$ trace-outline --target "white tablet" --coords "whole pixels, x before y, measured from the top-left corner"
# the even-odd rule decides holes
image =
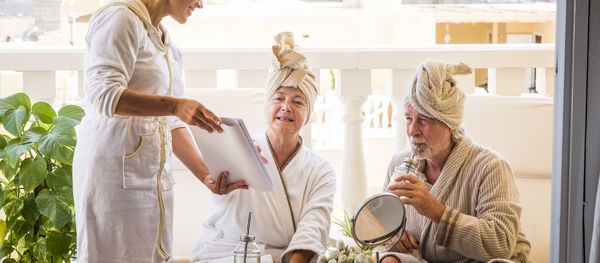
[[[228,118],[221,118],[223,133],[214,132],[210,133],[196,126],[189,126],[192,133],[208,167],[211,176],[216,179],[221,172],[225,171],[229,171],[228,183],[244,180],[251,187],[260,191],[272,191],[274,186],[268,174],[254,143],[247,130],[242,119]]]

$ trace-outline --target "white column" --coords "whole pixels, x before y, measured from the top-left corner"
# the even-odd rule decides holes
[[[465,94],[470,95],[468,94],[473,94],[475,89],[475,69],[472,69],[472,73],[467,75],[454,75],[453,79],[454,78],[457,84],[457,87],[462,90]]]
[[[488,71],[488,91],[493,94],[511,96],[517,96],[522,94],[526,92],[526,77],[525,68],[489,68]]]
[[[554,78],[555,68],[536,68],[536,88],[538,92],[547,96],[551,97],[553,96],[554,84]]]
[[[186,89],[200,88],[204,88],[213,89],[217,88],[217,70],[184,70],[185,86]]]
[[[311,116],[311,118],[310,122],[301,129],[301,135],[303,139],[303,144],[307,147],[311,149],[312,149],[312,123],[314,120],[314,118],[318,118],[319,117],[314,115],[314,104],[313,107],[313,116]],[[316,69],[312,71],[315,75],[315,82],[318,86],[319,85],[320,81],[320,70]],[[319,95],[321,91],[319,87],[317,86],[319,93]],[[265,83],[266,81],[266,74],[265,76]]]
[[[407,140],[405,127],[406,125],[404,114],[404,110],[403,99],[407,93],[410,81],[415,71],[412,69],[396,69],[392,70],[390,86],[391,90],[387,91],[393,103],[393,115],[392,120],[395,133],[395,149],[397,152],[406,149]]]
[[[52,105],[56,96],[56,71],[24,71],[23,74],[23,89],[25,93],[29,95],[32,100],[39,100],[47,102]]]
[[[11,95],[16,93],[23,92],[23,81],[21,72],[9,71],[0,71],[0,98],[7,97]]]
[[[267,70],[236,70],[237,86],[239,88],[265,88],[267,74]]]
[[[83,71],[77,71],[78,75],[78,96],[80,99],[84,97],[85,93],[84,92],[84,75]]]
[[[342,119],[344,124],[344,144],[342,160],[342,175],[341,194],[342,204],[348,213],[352,214],[365,199],[367,195],[368,184],[366,178],[365,160],[363,149],[362,125],[363,118],[362,113],[362,105],[366,101],[371,89],[370,86],[371,81],[370,70],[341,70],[340,79],[340,88],[339,93],[341,101],[344,106],[344,111]]]
[[[360,8],[362,5],[362,0],[343,0],[343,7]]]

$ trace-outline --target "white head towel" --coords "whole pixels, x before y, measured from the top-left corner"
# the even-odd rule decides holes
[[[404,105],[405,109],[410,105],[422,114],[440,121],[447,125],[451,129],[453,142],[459,141],[464,135],[464,131],[461,126],[463,115],[465,95],[463,91],[456,87],[456,82],[452,77],[456,74],[471,74],[471,68],[467,65],[463,63],[454,64],[442,61],[428,60],[417,67],[416,72],[411,81],[408,92],[404,99]]]
[[[300,52],[295,44],[292,32],[281,32],[274,37],[275,43],[272,47],[273,55],[272,64],[267,77],[266,96],[266,101],[269,101],[279,87],[293,87],[297,88],[306,96],[308,110],[304,125],[309,122],[318,91],[315,81],[315,74],[310,70],[306,57]]]

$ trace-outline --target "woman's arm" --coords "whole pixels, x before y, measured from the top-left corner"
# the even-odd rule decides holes
[[[221,173],[216,180],[211,177],[201,154],[189,130],[185,127],[182,127],[172,130],[173,146],[173,152],[190,171],[215,194],[227,194],[236,189],[248,189],[248,185],[243,181],[239,181],[227,184],[227,181],[229,173],[225,172]]]
[[[292,263],[306,263],[310,262],[310,261],[315,254],[313,251],[307,250],[297,250],[293,251],[289,262]]]
[[[199,102],[194,100],[174,97],[149,94],[144,93],[128,89],[124,89],[116,107],[115,113],[120,115],[139,116],[176,116],[184,122],[190,125],[195,125],[210,132],[215,131],[222,132],[222,128],[220,127],[221,121],[214,113],[205,107]]]

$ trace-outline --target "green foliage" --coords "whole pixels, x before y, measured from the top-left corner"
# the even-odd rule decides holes
[[[335,218],[334,224],[335,224],[341,228],[341,233],[345,236],[354,239],[353,236],[351,228],[351,220],[349,216],[347,211],[344,208],[344,219],[342,220]],[[364,251],[371,251],[375,248],[374,247],[366,246],[361,246],[361,250]]]
[[[76,248],[72,183],[72,162],[76,138],[75,126],[79,124],[84,114],[82,107],[71,105],[63,106],[57,113],[48,103],[38,102],[32,105],[28,96],[24,92],[0,99],[0,124],[9,134],[0,134],[0,194],[0,208],[6,216],[5,221],[0,219],[0,262],[69,262]]]
[[[330,68],[329,73],[331,77],[331,90],[335,90],[335,75],[333,70],[331,69]]]

